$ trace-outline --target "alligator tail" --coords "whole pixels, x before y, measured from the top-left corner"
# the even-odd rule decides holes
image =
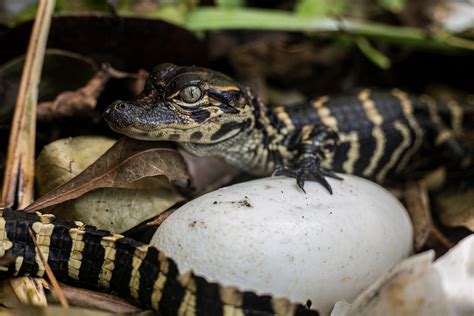
[[[208,282],[203,278],[195,275],[191,272],[180,274],[175,262],[155,247],[141,243],[129,238],[77,222],[64,221],[55,219],[54,215],[37,213],[29,213],[6,209],[0,212],[0,256],[11,256],[15,258],[14,263],[8,266],[0,266],[0,277],[23,276],[32,276],[43,277],[45,269],[28,230],[32,230],[39,248],[59,281],[70,282],[91,288],[100,288],[115,292],[124,297],[132,297],[145,307],[154,309],[164,315],[316,315],[318,313],[308,309],[302,305],[292,304],[286,299],[280,299],[269,296],[259,296],[252,292],[242,292],[234,288]]]

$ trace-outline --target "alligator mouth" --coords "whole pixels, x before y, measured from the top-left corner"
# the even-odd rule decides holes
[[[159,140],[168,141],[179,140],[177,139],[173,139],[173,135],[179,135],[183,131],[187,130],[192,128],[182,128],[178,129],[174,128],[163,128],[147,129],[141,128],[134,126],[125,126],[117,125],[113,123],[109,122],[110,128],[116,132],[137,140],[156,141],[161,141]]]

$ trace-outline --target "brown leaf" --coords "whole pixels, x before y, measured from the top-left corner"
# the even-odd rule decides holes
[[[47,210],[59,218],[79,221],[90,223],[108,230],[119,232],[127,231],[136,225],[156,216],[176,203],[183,200],[182,196],[178,194],[171,183],[164,176],[146,177],[117,187],[96,189],[77,198],[53,206]],[[36,188],[39,197],[76,177],[93,163],[116,143],[115,140],[101,136],[80,136],[56,140],[43,148],[36,162]]]
[[[117,187],[137,180],[146,177],[161,175],[167,177],[170,181],[189,178],[186,166],[180,154],[165,143],[161,142],[149,142],[133,140],[125,137],[121,139],[101,157],[76,177],[39,198],[25,209],[29,211],[33,211],[69,200],[76,198],[94,189],[108,187]]]
[[[443,192],[437,196],[436,201],[437,202],[440,220],[445,225],[451,227],[457,227],[462,226],[467,228],[472,231],[474,231],[474,188],[469,188],[464,190],[456,190]]]

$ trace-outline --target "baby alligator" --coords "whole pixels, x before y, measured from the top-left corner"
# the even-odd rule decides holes
[[[56,220],[54,216],[6,209],[0,211],[0,257],[14,257],[14,263],[6,266],[0,265],[0,277],[19,276],[31,276],[44,277],[45,269],[28,230],[32,230],[39,248],[57,278],[62,281],[71,281],[82,286],[108,289],[126,297],[132,297],[146,307],[152,308],[162,315],[212,315],[237,316],[252,315],[256,316],[275,315],[317,315],[316,311],[310,310],[301,305],[291,304],[287,299],[278,299],[267,296],[259,296],[251,292],[241,292],[234,288],[207,282],[204,278],[195,275],[191,272],[180,274],[174,261],[155,247],[75,221],[71,222]]]
[[[326,180],[326,176],[338,178],[332,171],[358,175],[383,183],[388,177],[402,173],[413,156],[419,152],[423,144],[435,145],[453,161],[459,162],[466,156],[461,146],[454,139],[452,135],[462,130],[464,111],[454,100],[442,105],[427,96],[412,96],[398,89],[387,91],[360,90],[356,93],[333,97],[323,96],[315,99],[305,106],[281,106],[271,109],[266,107],[252,92],[221,73],[198,67],[181,67],[171,64],[160,64],[152,72],[142,93],[130,101],[116,101],[105,110],[104,116],[113,130],[133,138],[147,140],[169,140],[178,142],[185,150],[198,156],[219,156],[230,164],[250,173],[260,175],[276,174],[294,177],[303,190],[305,180],[320,182],[330,193],[332,189]]]

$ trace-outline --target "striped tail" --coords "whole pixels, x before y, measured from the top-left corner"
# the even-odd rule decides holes
[[[78,222],[68,222],[55,219],[54,215],[6,210],[0,211],[0,256],[15,256],[15,263],[10,266],[0,266],[0,277],[21,276],[32,276],[43,277],[45,269],[28,230],[33,230],[39,248],[58,279],[62,281],[71,281],[84,286],[107,289],[125,297],[132,297],[145,307],[154,309],[164,315],[316,315],[317,311],[312,311],[301,305],[291,303],[286,299],[277,299],[270,296],[259,296],[252,292],[242,292],[234,288],[208,282],[203,278],[195,275],[191,272],[180,274],[175,262],[155,247]]]

